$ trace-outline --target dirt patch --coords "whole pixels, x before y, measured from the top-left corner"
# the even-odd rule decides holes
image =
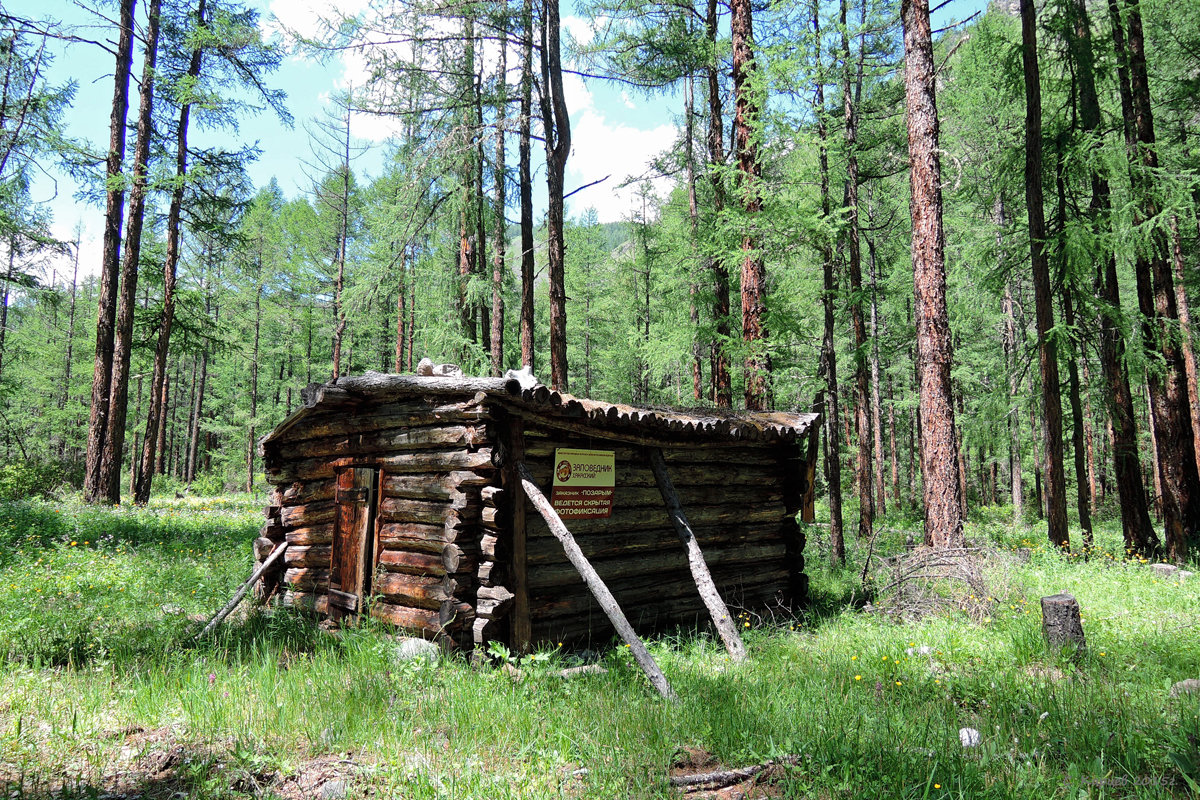
[[[293,774],[283,777],[270,786],[273,793],[284,800],[337,800],[346,797],[362,769],[363,766],[346,756],[338,755],[323,756],[305,762],[299,766]]]

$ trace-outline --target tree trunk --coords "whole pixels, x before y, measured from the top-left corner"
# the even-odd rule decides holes
[[[1097,261],[1094,282],[1095,292],[1101,303],[1098,318],[1101,368],[1109,399],[1109,421],[1112,437],[1112,451],[1125,546],[1129,551],[1147,556],[1158,549],[1157,537],[1150,520],[1140,461],[1135,415],[1125,356],[1125,342],[1120,323],[1121,305],[1115,255],[1110,252]],[[1094,79],[1094,55],[1085,0],[1073,0],[1070,6],[1072,21],[1066,28],[1078,83],[1079,116],[1082,132],[1092,140],[1093,159],[1099,159],[1101,118],[1099,101]],[[1087,215],[1101,231],[1111,228],[1110,185],[1096,164],[1091,168],[1091,196]],[[1127,102],[1127,92],[1121,92],[1122,98]]]
[[[853,99],[850,48],[847,30],[847,0],[840,0],[840,22],[842,53],[842,99],[846,156],[845,209],[848,277],[850,282],[849,303],[854,342],[855,382],[854,426],[857,439],[856,491],[859,501],[859,537],[869,537],[873,532],[874,506],[871,407],[867,337],[862,305],[863,294],[858,199],[857,121]]]
[[[125,151],[128,96],[132,59],[135,0],[121,0],[119,30],[114,77],[114,90],[110,116],[110,137],[106,168],[106,207],[97,320],[97,330],[84,485],[84,500],[89,503],[105,502],[106,485],[102,480],[101,462],[108,426],[110,387],[112,373],[120,254],[120,244],[124,207],[124,185],[121,174]]]
[[[521,83],[521,104],[518,177],[520,202],[521,262],[521,294],[520,337],[522,366],[536,370],[534,338],[534,278],[535,274],[531,158],[532,81],[533,69],[533,0],[524,0],[522,9],[523,51]]]
[[[871,342],[870,365],[872,422],[874,438],[873,461],[875,470],[874,477],[874,486],[876,493],[876,512],[880,517],[886,514],[886,491],[883,440],[883,425],[881,399],[881,383],[879,349],[880,323],[878,301],[876,253],[874,238],[867,239],[869,257],[871,306],[870,311],[870,336]]]
[[[492,281],[492,311],[490,344],[491,372],[494,377],[504,373],[504,330],[505,314],[503,290],[507,237],[506,210],[506,180],[505,142],[507,130],[507,99],[508,95],[507,74],[507,42],[508,38],[507,13],[500,15],[499,39],[506,44],[500,48],[498,72],[498,91],[496,103],[497,125],[494,172],[495,190],[495,224]]]
[[[744,366],[745,406],[747,410],[762,410],[766,408],[767,384],[770,372],[770,360],[766,345],[768,333],[764,326],[765,266],[762,254],[757,248],[756,224],[762,205],[759,184],[761,169],[754,127],[758,124],[759,109],[752,84],[755,70],[753,51],[752,7],[750,0],[733,0],[730,4],[735,104],[734,129],[739,182],[745,217],[742,222],[741,248],[742,254],[741,277],[742,336],[746,351]]]
[[[819,238],[823,269],[823,284],[822,301],[824,326],[820,362],[820,385],[814,405],[814,411],[821,413],[825,440],[824,467],[830,510],[830,558],[837,564],[845,564],[844,529],[841,488],[841,470],[838,421],[839,417],[835,333],[835,306],[837,290],[833,251],[825,236]],[[828,224],[831,214],[828,156],[828,135],[826,119],[824,89],[824,70],[820,46],[821,40],[819,0],[812,0],[813,41],[815,46],[814,62],[816,66],[814,112],[817,125],[822,222]],[[710,0],[710,12],[714,14],[715,0]]]
[[[188,450],[185,461],[184,476],[185,482],[189,484],[195,480],[197,471],[201,420],[203,412],[203,402],[207,376],[208,354],[206,350],[201,355],[194,404],[190,415],[191,423],[188,440]]]
[[[936,81],[928,0],[902,0],[901,13],[904,31],[907,125],[911,166],[912,259],[913,263],[921,440],[921,455],[926,543],[938,548],[963,546],[963,522],[958,472],[957,438],[951,384],[952,351],[947,309],[938,124],[935,95]]]
[[[689,241],[693,263],[693,276],[698,277],[700,270],[699,257],[699,214],[696,190],[696,162],[694,148],[694,80],[690,75],[685,82],[685,157],[689,218]],[[695,277],[689,283],[689,320],[692,336],[691,352],[692,400],[698,404],[703,398],[702,346],[699,327],[699,311],[696,301],[699,285]]]
[[[718,18],[718,0],[707,0],[705,24],[707,45],[710,58],[706,66],[709,113],[709,128],[707,140],[709,155],[709,176],[713,189],[713,212],[719,220],[726,205],[724,180],[720,170],[725,164],[723,124],[723,106],[720,84],[720,65],[717,46]],[[717,407],[728,408],[732,406],[732,386],[729,357],[726,348],[730,335],[730,299],[729,272],[724,256],[718,253],[710,256],[709,263],[714,292],[713,317],[716,328],[716,340],[713,344],[711,359],[711,377],[713,388],[713,401]]]
[[[250,385],[249,400],[250,404],[247,436],[245,492],[250,493],[254,491],[254,471],[256,447],[256,427],[258,408],[258,384],[262,296],[264,287],[261,281],[261,261],[255,278],[258,282],[256,289],[254,323],[250,369]]]
[[[73,343],[75,331],[78,289],[78,278],[80,245],[79,228],[76,233],[73,263],[72,283],[69,306],[69,317],[66,341],[66,348],[63,379],[63,390],[57,407],[61,410],[66,408],[70,399],[70,386],[72,377],[73,357]],[[60,442],[59,457],[65,456],[66,449],[65,445],[66,437],[64,431],[64,437]],[[0,336],[3,335],[3,324],[0,322]],[[67,419],[66,423],[69,427],[71,422]],[[3,304],[7,307],[7,301]]]
[[[1156,226],[1151,229],[1149,248],[1139,248],[1135,261],[1139,306],[1144,319],[1143,338],[1150,364],[1162,357],[1163,371],[1148,369],[1148,384],[1156,437],[1156,460],[1160,470],[1167,558],[1183,562],[1200,525],[1200,486],[1182,351],[1174,330],[1179,320],[1172,269],[1168,262],[1168,240],[1161,226]],[[1159,167],[1138,0],[1125,0],[1127,31],[1126,57],[1118,50],[1118,61],[1127,61],[1130,98],[1133,109],[1133,130],[1136,146],[1131,152],[1136,223],[1153,225],[1161,210],[1154,192],[1154,175]],[[1120,47],[1118,32],[1114,27],[1114,39]]]
[[[1064,178],[1064,159],[1061,152],[1056,160],[1056,196],[1057,238],[1059,243],[1061,286],[1064,320],[1070,332],[1068,356],[1068,374],[1069,396],[1072,418],[1072,448],[1076,481],[1077,509],[1085,553],[1090,553],[1094,546],[1087,478],[1087,470],[1084,440],[1084,423],[1079,380],[1077,354],[1086,358],[1079,344],[1073,302],[1074,289],[1066,259],[1067,245],[1065,230],[1066,210],[1066,186]]]
[[[1009,435],[1010,489],[1015,524],[1020,525],[1023,519],[1023,496],[1019,409],[1020,385],[1019,355],[1012,277],[1005,284],[1003,306],[1005,321],[1003,342],[1008,374],[1010,407],[1005,419]],[[1003,263],[1005,250],[1003,233],[1007,223],[1003,192],[996,197],[994,215],[997,251]]]
[[[143,506],[149,499],[155,463],[155,446],[165,421],[167,380],[166,371],[170,337],[174,320],[176,270],[180,253],[180,231],[182,206],[187,170],[187,136],[191,107],[191,100],[185,100],[180,109],[177,136],[175,185],[172,192],[167,221],[167,245],[164,269],[163,310],[158,327],[146,428],[139,481],[134,494],[134,502]],[[194,82],[200,74],[202,51],[199,43],[191,54],[187,75]],[[206,0],[199,0],[196,25],[198,29],[204,29]]]
[[[103,502],[117,505],[120,501],[122,464],[128,401],[128,383],[132,346],[134,315],[147,185],[147,174],[152,134],[152,114],[159,31],[161,0],[151,0],[146,38],[144,64],[139,97],[139,109],[124,251],[122,260],[112,368],[109,386],[109,403],[107,428],[101,453],[99,484]]]
[[[397,318],[394,354],[394,373],[401,373],[404,368],[405,336],[406,306],[406,297],[407,245],[402,245],[398,270],[397,311]]]
[[[1050,333],[1054,326],[1052,290],[1045,244],[1046,234],[1042,187],[1042,134],[1040,81],[1036,47],[1036,13],[1033,0],[1021,0],[1022,48],[1026,102],[1025,184],[1039,351],[1039,371],[1042,393],[1048,533],[1050,542],[1060,548],[1070,548],[1067,523],[1061,403],[1056,344]]]
[[[1172,260],[1174,271],[1176,305],[1178,314],[1180,343],[1187,387],[1187,403],[1192,426],[1194,451],[1200,456],[1200,397],[1197,393],[1197,376],[1190,321],[1190,311],[1184,275],[1184,258],[1177,216],[1172,214],[1169,221],[1171,242]]]
[[[335,246],[335,260],[336,274],[334,290],[333,307],[335,315],[335,327],[333,341],[333,357],[332,380],[336,380],[341,374],[341,359],[343,340],[347,324],[347,317],[343,302],[349,217],[350,165],[350,101],[347,97],[345,116],[345,134],[343,140],[343,161],[341,165],[342,192],[338,200],[339,229]]]
[[[543,61],[542,67],[543,81],[542,113],[545,137],[548,197],[547,216],[547,249],[550,314],[550,384],[553,389],[565,392],[569,390],[566,333],[564,190],[565,168],[571,145],[571,128],[564,92],[560,52],[560,33],[559,0],[546,0],[542,27]]]

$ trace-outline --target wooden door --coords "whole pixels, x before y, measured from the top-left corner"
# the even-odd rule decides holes
[[[331,559],[328,601],[330,615],[336,618],[361,612],[364,601],[371,591],[370,581],[374,565],[374,526],[377,501],[378,471],[370,468],[346,468],[338,472],[336,486],[336,517]]]

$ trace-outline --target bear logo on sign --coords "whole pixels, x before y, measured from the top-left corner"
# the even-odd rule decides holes
[[[572,468],[570,462],[565,459],[559,462],[556,468],[556,476],[558,481],[565,482],[570,479],[572,472]]]

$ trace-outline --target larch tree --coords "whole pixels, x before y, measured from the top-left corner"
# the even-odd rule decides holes
[[[1063,463],[1062,415],[1056,342],[1053,338],[1053,300],[1048,257],[1046,251],[1046,227],[1044,215],[1042,185],[1042,152],[1041,93],[1036,38],[1036,11],[1032,0],[1021,0],[1022,47],[1026,100],[1025,190],[1029,224],[1029,238],[1035,297],[1035,310],[1039,352],[1039,375],[1041,380],[1048,533],[1051,543],[1060,548],[1069,548],[1066,507],[1066,484]]]
[[[771,368],[765,323],[766,272],[763,254],[758,246],[755,228],[762,208],[760,180],[763,173],[758,153],[759,100],[756,96],[752,9],[751,0],[733,0],[731,7],[734,94],[735,98],[734,140],[742,207],[741,266],[742,339],[746,350],[744,364],[745,404],[746,410],[762,410],[768,407],[768,384]]]
[[[904,79],[910,164],[912,240],[920,433],[920,457],[924,507],[925,542],[936,548],[955,548],[963,546],[963,523],[957,438],[951,379],[952,352],[947,301],[938,122],[936,100],[936,78],[928,0],[903,0],[901,7],[905,55]]]
[[[122,174],[125,155],[128,98],[133,52],[135,0],[120,0],[118,36],[109,129],[109,145],[106,163],[106,202],[92,393],[88,426],[88,438],[84,485],[84,500],[90,503],[104,502],[107,495],[101,467],[108,425],[120,262],[120,245],[124,213],[125,190]]]

